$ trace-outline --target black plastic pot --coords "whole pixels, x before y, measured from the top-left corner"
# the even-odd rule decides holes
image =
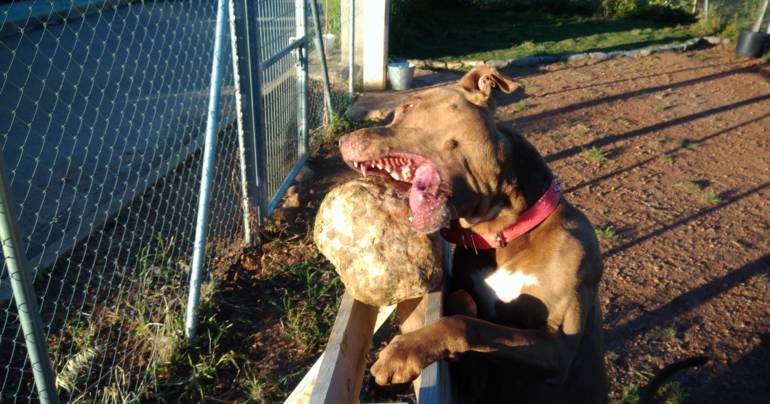
[[[740,56],[745,56],[755,58],[759,57],[764,53],[765,45],[768,35],[762,32],[756,32],[746,29],[742,29],[737,42],[736,50],[736,54]]]

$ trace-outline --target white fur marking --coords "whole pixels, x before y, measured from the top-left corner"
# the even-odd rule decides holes
[[[502,302],[508,303],[517,298],[521,293],[524,286],[538,285],[538,279],[534,276],[525,274],[521,271],[511,272],[504,267],[499,269],[485,279],[485,283],[491,288]]]

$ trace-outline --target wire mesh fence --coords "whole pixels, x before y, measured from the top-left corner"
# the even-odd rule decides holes
[[[178,359],[184,342],[183,330],[201,173],[216,13],[215,2],[199,0],[169,1],[76,1],[62,2],[22,1],[0,3],[0,138],[19,228],[34,282],[59,397],[66,401],[124,401],[139,398],[159,389],[163,366]],[[278,190],[305,156],[303,130],[315,133],[331,120],[324,112],[322,86],[316,73],[320,54],[313,48],[308,55],[311,73],[306,86],[301,70],[301,49],[307,49],[315,37],[307,36],[301,46],[279,54],[294,42],[303,39],[302,29],[314,35],[312,17],[303,28],[305,1],[256,1],[256,20],[251,22],[260,32],[259,62],[275,59],[259,71],[262,132],[257,134],[264,147],[261,176],[258,180],[260,205],[279,200]],[[216,155],[204,267],[208,270],[227,268],[238,256],[244,241],[242,153],[236,117],[235,82],[229,45],[225,48]],[[0,281],[0,402],[30,402],[38,399],[5,264]],[[212,286],[204,282],[203,300]]]

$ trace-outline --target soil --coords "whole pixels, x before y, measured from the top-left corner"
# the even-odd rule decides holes
[[[684,357],[703,354],[712,358],[710,365],[675,376],[693,402],[768,402],[770,393],[766,377],[770,372],[770,182],[770,66],[760,61],[735,59],[731,49],[714,48],[688,53],[667,53],[641,58],[619,59],[581,65],[550,65],[538,70],[515,70],[507,72],[526,86],[524,98],[503,101],[497,112],[498,119],[519,129],[540,151],[560,178],[569,200],[585,212],[596,226],[611,226],[617,230],[617,240],[602,240],[604,271],[601,293],[604,313],[606,349],[612,400],[620,400],[623,389],[633,383],[644,383],[650,372]],[[583,150],[594,147],[606,152],[606,162],[592,162]]]
[[[685,53],[662,53],[647,57],[548,65],[539,68],[507,69],[503,73],[525,85],[526,90],[498,99],[497,120],[520,130],[543,154],[562,181],[567,198],[586,213],[596,226],[615,230],[603,232],[604,274],[600,292],[604,312],[606,355],[613,403],[634,384],[644,384],[657,369],[683,358],[702,354],[712,358],[709,364],[675,374],[674,380],[681,388],[673,400],[697,402],[767,402],[770,398],[770,321],[770,128],[770,66],[763,61],[734,59],[731,49],[718,47]],[[315,176],[290,205],[276,212],[277,229],[263,231],[263,250],[246,253],[236,265],[221,272],[221,290],[215,299],[218,319],[232,322],[237,333],[230,333],[222,345],[235,350],[252,368],[269,370],[269,380],[280,380],[280,386],[264,395],[272,401],[285,397],[323,349],[323,341],[303,346],[287,338],[276,302],[304,285],[284,278],[269,278],[271,262],[296,263],[317,253],[307,235],[320,199],[335,184],[357,176],[341,160],[335,145],[321,147],[307,163]],[[244,391],[236,391],[232,381],[220,379],[215,395],[218,401],[244,400]],[[402,94],[378,94],[368,108],[394,104]],[[326,328],[330,327],[334,313],[319,312]],[[417,80],[416,85],[435,85],[435,79]],[[455,80],[460,74],[440,73],[447,80]],[[242,364],[240,373],[250,371]]]

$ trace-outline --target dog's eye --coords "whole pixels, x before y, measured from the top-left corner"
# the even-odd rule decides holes
[[[459,144],[457,140],[452,138],[449,139],[444,142],[444,148],[447,150],[452,150],[458,147]]]

